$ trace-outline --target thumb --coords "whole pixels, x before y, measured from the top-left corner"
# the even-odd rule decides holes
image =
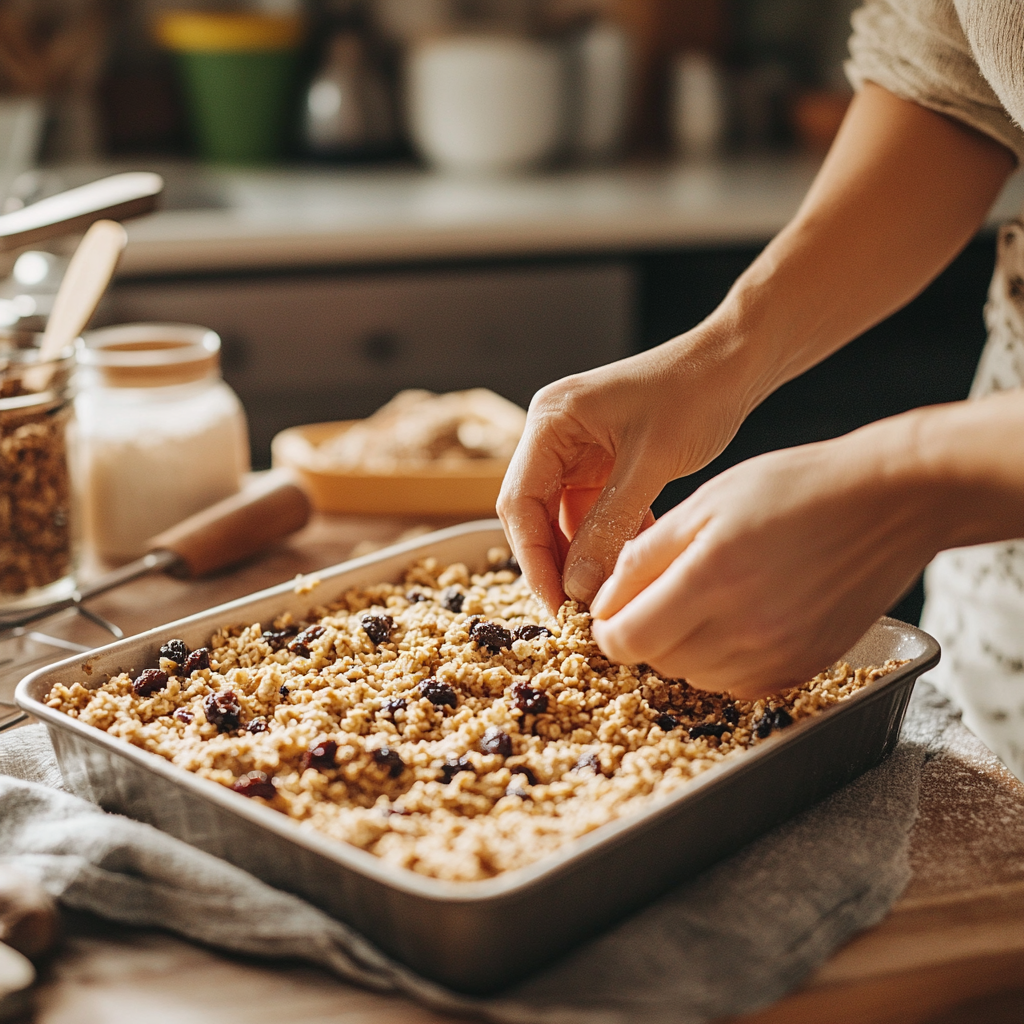
[[[563,575],[563,588],[570,598],[589,604],[607,577],[611,575],[622,547],[654,519],[649,507],[662,486],[648,474],[637,468],[635,460],[629,459],[631,465],[622,469],[616,466],[607,483],[576,531],[566,557]]]

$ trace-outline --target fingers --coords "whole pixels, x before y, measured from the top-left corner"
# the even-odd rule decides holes
[[[561,577],[567,542],[557,525],[559,500],[561,491],[562,467],[560,460],[541,446],[530,446],[528,458],[521,444],[506,474],[496,508],[510,545],[529,585],[550,613],[554,614],[564,600]]]
[[[608,619],[654,582],[688,546],[707,522],[707,514],[699,508],[683,505],[677,507],[656,522],[651,515],[651,525],[625,544],[617,560],[613,571],[591,603],[591,612],[596,619]]]
[[[651,516],[650,505],[661,489],[662,482],[643,469],[644,460],[633,452],[623,452],[618,455],[606,485],[591,506],[573,536],[563,575],[563,586],[567,595],[588,605],[612,572],[623,546],[639,534]]]

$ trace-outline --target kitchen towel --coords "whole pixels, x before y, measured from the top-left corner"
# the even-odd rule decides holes
[[[245,872],[142,823],[106,812],[66,791],[44,726],[25,727],[0,739],[0,859],[37,878],[64,905],[132,926],[163,928],[214,947],[259,957],[304,959],[379,991],[401,991],[432,1007],[511,1024],[617,1024],[641,1020],[648,1024],[696,1024],[755,1010],[787,992],[853,934],[881,920],[909,881],[909,834],[916,816],[921,771],[927,759],[938,757],[970,737],[947,701],[928,685],[918,683],[896,752],[877,768],[516,987],[486,1000],[452,993],[417,976],[381,953],[359,934],[295,896],[271,888]]]

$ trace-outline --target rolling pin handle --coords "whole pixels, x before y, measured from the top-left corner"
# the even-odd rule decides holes
[[[189,578],[204,576],[252,557],[305,526],[311,516],[311,503],[288,469],[276,469],[253,476],[240,492],[198,513],[151,539],[147,544],[149,551],[170,551],[178,558],[166,570],[174,575]]]

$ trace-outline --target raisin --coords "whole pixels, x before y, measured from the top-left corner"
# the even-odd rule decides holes
[[[496,572],[501,571],[511,571],[517,575],[521,575],[521,567],[513,554],[512,556],[498,563],[492,567],[492,571]]]
[[[790,714],[783,708],[775,710],[772,717],[774,727],[778,729],[782,729],[792,724],[793,720]]]
[[[146,669],[132,682],[132,690],[135,695],[141,697],[147,697],[160,690],[164,689],[168,681],[167,673],[159,669]]]
[[[513,639],[518,640],[530,641],[542,637],[550,637],[554,634],[545,627],[537,624],[527,623],[514,628],[512,634]]]
[[[700,723],[689,728],[689,738],[694,739],[702,737],[711,737],[720,738],[730,728],[726,725],[715,723]]]
[[[184,663],[189,654],[189,650],[184,641],[177,639],[171,639],[164,644],[159,650],[159,657],[168,659],[174,662],[180,666]]]
[[[548,695],[543,691],[531,687],[524,681],[518,680],[511,685],[511,694],[516,708],[525,713],[538,714],[544,713],[547,709],[548,703]]]
[[[232,786],[233,791],[247,797],[261,797],[266,800],[272,800],[276,792],[274,784],[265,773],[258,771],[251,771],[238,779]]]
[[[381,644],[390,642],[392,632],[396,626],[391,616],[384,614],[365,614],[360,621],[361,627],[369,638],[374,644]]]
[[[593,770],[595,774],[601,774],[601,768],[599,760],[594,753],[589,752],[580,756],[572,770],[577,771],[589,768]]]
[[[456,759],[451,757],[440,767],[441,777],[441,781],[446,784],[450,783],[455,776],[461,772],[466,771],[474,771],[473,763],[463,756]]]
[[[408,704],[407,700],[403,698],[392,698],[384,701],[380,709],[383,713],[388,715],[393,719],[397,712],[406,708]]]
[[[287,698],[290,694],[290,689],[286,685],[282,684],[279,688],[278,694],[283,698]]]
[[[265,632],[261,638],[268,643],[272,650],[277,651],[286,646],[290,639],[295,636],[298,631],[296,626],[292,625],[278,630],[273,630]]]
[[[302,770],[312,768],[322,772],[336,767],[336,757],[338,745],[334,740],[329,739],[315,742],[303,755],[301,763]]]
[[[208,722],[216,727],[219,732],[230,732],[239,728],[240,723],[239,718],[241,710],[237,697],[232,690],[221,693],[208,695],[203,702],[204,711]]]
[[[439,596],[439,600],[442,606],[453,613],[460,613],[463,607],[466,596],[453,586],[449,586],[444,589]]]
[[[194,717],[192,713],[183,708],[179,708],[173,713],[173,718],[187,725],[191,723]]]
[[[261,717],[259,717],[252,720],[247,727],[248,732],[254,735],[266,732],[268,731],[268,725],[266,719]]]
[[[495,727],[489,727],[485,732],[479,744],[480,751],[486,754],[495,754],[506,758],[512,754],[512,740],[508,733]]]
[[[762,739],[769,736],[773,728],[773,714],[769,708],[763,716],[752,723],[752,730],[756,738]]]
[[[287,645],[289,651],[301,657],[310,657],[311,651],[309,644],[316,639],[323,635],[326,631],[325,627],[318,625],[312,625],[296,635],[294,639]]]
[[[470,640],[477,642],[480,648],[496,653],[503,649],[510,649],[512,642],[512,634],[498,623],[487,621],[481,621],[474,624],[470,631]]]
[[[680,725],[678,719],[667,713],[661,713],[654,721],[663,731],[668,732]]]
[[[210,668],[209,649],[202,647],[191,652],[186,659],[182,668],[182,671],[185,676],[190,676],[193,672]]]
[[[728,724],[734,726],[738,724],[740,720],[740,712],[733,706],[723,708],[721,715],[722,719]]]
[[[429,678],[420,684],[420,696],[427,698],[435,707],[447,706],[455,708],[458,702],[457,694],[449,684]]]
[[[532,770],[524,764],[513,766],[510,770],[513,775],[522,775],[526,780],[529,785],[537,785],[538,781],[536,776]]]
[[[398,752],[386,746],[377,749],[373,753],[373,758],[375,762],[383,767],[387,768],[389,775],[393,778],[397,777],[402,774],[405,768],[405,764]]]
[[[417,591],[410,591],[405,595],[407,600],[410,604],[414,604],[428,600],[427,596],[421,592]]]

